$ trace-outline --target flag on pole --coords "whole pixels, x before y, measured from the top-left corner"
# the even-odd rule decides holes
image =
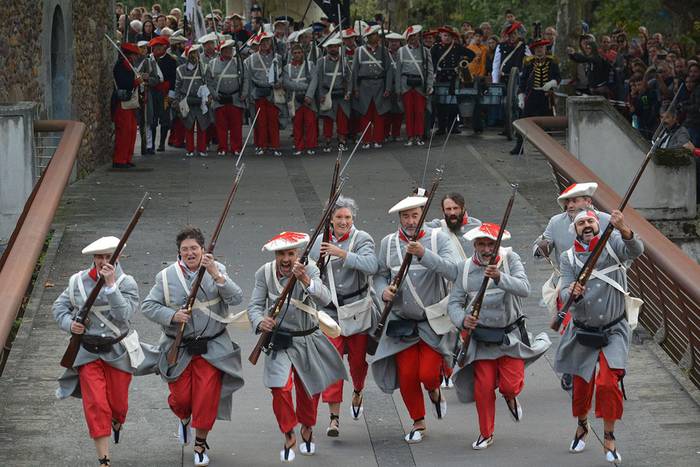
[[[207,34],[206,25],[202,11],[198,0],[186,0],[185,7],[185,14],[193,30],[193,41],[197,41],[201,37]]]

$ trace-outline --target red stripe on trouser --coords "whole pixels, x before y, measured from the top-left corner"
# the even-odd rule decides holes
[[[293,126],[294,141],[295,149],[300,150],[311,149],[316,147],[318,143],[318,129],[316,115],[311,109],[305,106],[302,106],[296,110],[293,120],[294,128]]]
[[[595,390],[595,417],[607,420],[616,420],[621,419],[623,412],[623,395],[618,383],[625,373],[624,369],[611,369],[603,353],[599,352],[598,373],[592,375],[590,382],[587,382],[582,378],[574,374],[573,382],[572,403],[572,412],[574,417],[586,416],[590,410]]]
[[[494,360],[478,360],[473,363],[475,404],[477,410],[481,435],[486,438],[491,436],[494,432],[495,414],[496,388],[506,399],[512,399],[520,393],[524,385],[524,360],[505,356]]]
[[[384,119],[385,117],[385,138],[390,136],[398,138],[399,137],[403,119],[403,114],[399,113],[386,113]]]
[[[197,150],[199,152],[206,152],[207,148],[207,131],[202,129],[198,122],[195,121],[191,129],[185,129],[186,149],[187,152],[194,152],[195,148],[195,129],[196,127]]]
[[[400,392],[411,418],[417,420],[425,417],[425,407],[423,394],[421,388],[421,382],[427,391],[436,390],[441,384],[441,375],[440,371],[444,358],[421,339],[418,343],[396,354],[395,359]]]
[[[378,115],[375,104],[373,99],[369,105],[367,112],[360,117],[360,127],[359,131],[361,134],[370,122],[374,125],[365,133],[363,143],[382,143],[385,137],[384,128],[384,115]]]
[[[406,120],[406,132],[408,138],[423,137],[424,131],[425,114],[426,106],[426,99],[416,89],[412,89],[402,95]]]
[[[340,336],[336,338],[327,337],[342,357],[344,354],[348,354],[348,361],[354,389],[359,392],[364,389],[365,381],[368,370],[368,365],[366,359],[366,351],[368,339],[368,334],[363,333],[350,336]],[[343,388],[343,380],[341,379],[327,388],[323,393],[323,403],[338,403],[342,402]]]
[[[113,156],[113,163],[118,163],[125,164],[131,162],[133,154],[137,131],[136,109],[128,110],[122,109],[118,102],[113,115],[113,119],[115,126],[115,142]]]
[[[317,416],[317,410],[320,393],[313,396],[309,396],[294,367],[293,366],[287,382],[284,387],[271,389],[273,411],[278,422],[279,427],[282,433],[286,433],[292,430],[299,423],[306,426],[312,427],[316,424]],[[293,386],[295,390],[296,400],[296,410],[295,410],[292,392]]]
[[[242,137],[243,109],[230,104],[226,104],[221,107],[217,108],[215,112],[216,116],[215,120],[218,142],[218,151],[229,152],[240,152],[242,148]],[[229,145],[229,132],[231,141]]]
[[[185,130],[184,124],[181,119],[177,117],[173,119],[170,130],[170,134],[168,144],[173,147],[180,147],[184,146]]]
[[[211,430],[216,419],[221,395],[222,379],[222,372],[200,356],[196,355],[192,357],[190,362],[178,379],[169,383],[170,394],[168,398],[169,405],[174,414],[180,419],[185,419],[191,416],[191,426],[196,429]]]
[[[272,103],[264,98],[255,100],[256,111],[260,110],[256,124],[257,141],[256,146],[263,148],[278,148],[280,139],[279,132],[279,109]]]
[[[110,366],[101,360],[97,360],[81,366],[77,368],[85,417],[90,435],[92,439],[110,436],[112,419],[120,423],[125,423],[128,408],[128,390],[132,378],[131,374]]]
[[[337,135],[344,140],[347,137],[349,129],[349,119],[338,105],[335,122]],[[334,122],[332,118],[328,117],[322,117],[323,123],[323,136],[329,140],[333,137],[333,128]]]

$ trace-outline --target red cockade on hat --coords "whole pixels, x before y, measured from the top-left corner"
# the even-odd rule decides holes
[[[283,232],[270,239],[268,243],[274,241],[282,240],[291,243],[295,243],[306,238],[306,234],[295,232]]]
[[[473,241],[479,238],[489,238],[496,241],[501,227],[497,224],[491,223],[483,223],[478,227],[476,227],[470,230],[463,235],[464,238],[469,241]],[[509,230],[504,230],[502,240],[509,240],[511,237]]]
[[[506,34],[510,34],[515,32],[523,25],[521,24],[523,23],[515,21],[517,22],[512,23],[506,30],[505,32]]]

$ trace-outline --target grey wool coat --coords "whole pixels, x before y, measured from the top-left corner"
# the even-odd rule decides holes
[[[497,284],[491,279],[482,305],[478,322],[480,326],[495,328],[504,328],[514,323],[523,316],[522,301],[530,294],[530,285],[523,265],[519,256],[509,248],[500,248],[501,261],[499,267],[502,274]],[[467,359],[464,367],[455,366],[452,378],[460,401],[464,403],[474,401],[474,385],[473,362],[479,360],[494,360],[504,356],[525,360],[526,367],[545,353],[552,344],[544,331],[533,339],[528,331],[529,346],[524,343],[519,328],[514,328],[507,336],[503,343],[499,345],[483,343],[471,338],[467,350]],[[460,266],[459,275],[451,290],[448,311],[452,321],[458,329],[463,329],[464,317],[472,311],[469,305],[478,293],[484,278],[485,265],[477,264],[472,256]]]
[[[186,128],[192,129],[196,121],[202,129],[206,129],[212,122],[212,111],[210,107],[206,113],[202,112],[201,106],[202,100],[198,95],[198,91],[201,86],[206,85],[205,77],[206,67],[201,63],[193,69],[189,69],[187,63],[178,67],[176,72],[175,99],[174,108],[177,108],[178,103],[184,99],[186,99],[189,106],[189,111],[183,122]]]
[[[586,326],[594,328],[601,327],[621,316],[625,313],[625,305],[624,294],[595,275],[610,267],[611,271],[604,275],[626,288],[626,263],[630,262],[642,254],[644,249],[642,241],[635,234],[631,240],[624,240],[616,229],[610,237],[606,249],[602,252],[596,265],[596,271],[588,281],[583,295],[570,309],[573,320],[567,326],[561,340],[555,357],[554,368],[557,372],[577,375],[587,381],[592,378],[600,352],[603,353],[611,369],[625,369],[627,364],[630,338],[630,328],[626,319],[619,322],[607,330],[609,341],[608,345],[599,350],[579,344],[576,338],[577,328],[574,322],[579,322]],[[569,297],[569,287],[576,279],[590,252],[573,247],[561,255],[560,261],[561,269],[561,285],[560,298],[565,304]],[[569,260],[573,257],[573,263]]]
[[[378,263],[375,251],[375,242],[367,232],[356,229],[353,225],[349,237],[340,242],[335,237],[331,237],[331,243],[348,252],[344,260],[338,257],[331,257],[325,268],[332,268],[333,279],[335,284],[335,291],[337,295],[345,295],[353,293],[368,285],[372,277],[378,270]],[[319,236],[313,246],[311,252],[311,256],[314,260],[318,260],[322,238]],[[346,299],[345,303],[350,304],[363,299],[370,291],[369,286],[366,293]],[[328,307],[331,303],[324,307],[324,311],[337,321],[339,316],[336,310]],[[323,283],[330,289],[329,274],[325,273],[323,277]],[[375,315],[372,323],[376,322],[378,311],[375,303],[374,309]]]
[[[348,60],[339,58],[340,61],[333,61],[328,55],[319,59],[316,66],[317,78],[317,92],[319,101],[330,92],[332,93],[332,105],[331,109],[325,112],[319,112],[319,116],[328,117],[335,120],[337,115],[337,110],[339,106],[348,119],[351,115],[351,101],[345,100],[344,96],[349,93],[352,85],[351,74],[351,66]]]
[[[286,91],[287,102],[294,102],[295,110],[307,104],[298,102],[305,97],[311,98],[311,104],[306,106],[316,113],[318,111],[315,98],[317,83],[317,76],[314,64],[305,60],[301,65],[296,65],[292,62],[285,65],[283,69],[282,78],[283,85]]]
[[[424,47],[422,52],[420,46],[417,48],[413,48],[408,45],[404,45],[398,51],[396,62],[397,74],[395,79],[396,91],[400,96],[412,89],[425,96],[424,89],[429,89],[433,88],[434,82],[434,70],[430,50]],[[408,76],[418,77],[424,82],[425,86],[421,86],[414,88],[408,85]]]
[[[221,99],[228,96],[232,96],[232,102],[236,107],[245,108],[245,103],[242,96],[246,95],[245,83],[242,63],[235,56],[229,60],[223,61],[219,58],[210,61],[207,67],[205,78],[212,98],[212,108],[215,110],[224,105],[221,101]]]
[[[425,255],[421,258],[414,257],[401,287],[395,295],[393,307],[386,324],[375,355],[372,361],[372,373],[375,381],[382,391],[390,393],[399,387],[396,372],[395,355],[422,340],[444,357],[446,364],[450,364],[455,336],[453,332],[440,336],[431,328],[426,316],[424,308],[416,302],[407,284],[409,279],[424,306],[428,306],[437,303],[447,296],[448,283],[456,280],[458,272],[459,256],[448,237],[437,229],[432,229],[425,227],[425,235],[418,240],[425,247]],[[397,239],[398,233],[392,233],[382,239],[378,256],[379,268],[374,277],[374,287],[379,298],[391,282],[400,268],[407,246],[407,242]],[[386,331],[390,322],[399,319],[413,320],[417,323],[418,336],[405,338],[387,336]],[[384,301],[379,306],[383,308]]]
[[[253,100],[264,98],[274,103],[272,89],[275,83],[282,84],[283,61],[279,55],[271,53],[263,54],[257,52],[246,59],[246,76],[249,82],[248,93]],[[269,96],[264,96],[268,89],[270,92]],[[269,81],[272,77],[272,82]]]
[[[137,283],[132,276],[123,273],[121,266],[117,263],[115,274],[117,279],[116,290],[108,295],[103,287],[92,307],[86,327],[85,336],[114,338],[118,337],[95,312],[100,314],[119,330],[119,335],[123,335],[131,331],[130,321],[139,308],[139,295]],[[81,346],[74,363],[73,368],[67,369],[59,379],[59,387],[55,394],[60,400],[70,396],[81,397],[80,385],[76,368],[99,359],[117,369],[133,374],[146,374],[151,372],[157,357],[157,349],[147,344],[141,344],[146,360],[135,370],[131,365],[129,356],[122,343],[115,343],[110,352],[98,354],[89,352]],[[72,322],[96,283],[89,275],[89,270],[84,270],[73,275],[69,281],[69,285],[55,301],[52,308],[53,316],[62,330],[69,333]]]
[[[463,262],[473,254],[473,244],[462,236],[473,228],[479,227],[482,223],[480,220],[473,217],[467,217],[466,223],[462,224],[458,233],[451,232],[444,219],[435,219],[426,223],[427,226],[433,228],[438,228],[450,238],[458,254]]]
[[[224,265],[217,262],[216,266],[225,279],[224,285],[217,285],[211,275],[206,271],[198,292],[190,321],[186,324],[183,336],[183,340],[199,337],[212,337],[223,331],[218,337],[208,341],[207,352],[200,356],[222,373],[222,384],[217,418],[223,420],[231,420],[232,394],[244,385],[241,368],[240,347],[231,340],[226,329],[226,323],[218,321],[228,316],[228,306],[241,303],[243,294],[240,288],[228,276]],[[185,303],[196,274],[185,270],[179,262],[175,262],[158,273],[155,279],[155,284],[142,304],[142,309],[145,316],[162,327],[162,333],[159,343],[161,353],[157,369],[165,382],[176,381],[189,364],[192,358],[185,348],[179,349],[177,363],[170,369],[167,362],[167,354],[180,327],[178,323],[172,323],[172,319],[177,310]]]
[[[265,362],[263,374],[263,384],[269,388],[285,387],[293,366],[299,376],[307,393],[311,395],[318,394],[340,379],[348,379],[345,367],[337,351],[320,329],[316,329],[313,333],[305,336],[295,336],[291,347],[265,355]],[[285,276],[278,278],[275,261],[267,262],[255,272],[255,286],[248,307],[248,315],[253,331],[258,333],[258,326],[279,296],[289,279]],[[331,299],[330,292],[320,279],[318,267],[307,263],[306,270],[313,283],[311,293],[298,281],[294,288],[292,298],[312,307],[327,305]],[[301,331],[311,329],[318,324],[315,318],[290,303],[280,329],[287,331]],[[281,313],[285,313],[284,307]]]
[[[366,45],[357,48],[353,59],[352,70],[353,90],[358,93],[356,110],[361,114],[366,114],[372,101],[374,101],[378,114],[383,115],[391,110],[391,99],[383,95],[385,91],[393,91],[393,69],[387,48],[380,46],[373,50]]]

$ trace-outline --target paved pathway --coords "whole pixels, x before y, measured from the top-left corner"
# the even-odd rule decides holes
[[[50,306],[73,272],[88,265],[78,251],[99,235],[119,234],[145,189],[154,197],[133,236],[121,264],[138,279],[142,298],[149,292],[156,272],[175,258],[174,233],[187,222],[211,232],[233,176],[233,161],[214,157],[185,160],[180,153],[168,152],[135,162],[154,171],[123,174],[99,170],[68,188],[62,201],[46,262],[0,384],[0,465],[95,465],[94,449],[87,435],[79,400],[57,401],[53,395],[59,360],[68,339],[51,320]],[[585,452],[574,456],[566,451],[576,425],[570,415],[569,395],[562,391],[551,367],[554,349],[528,369],[521,399],[526,416],[521,424],[512,423],[500,398],[497,402],[496,441],[493,447],[480,453],[469,449],[478,432],[474,405],[458,404],[454,392],[448,392],[449,415],[441,422],[428,415],[428,436],[422,444],[409,446],[401,439],[411,423],[397,391],[393,397],[382,394],[368,377],[365,420],[351,421],[347,404],[343,407],[340,439],[326,438],[327,406],[321,405],[316,433],[317,455],[309,459],[298,455],[296,464],[352,466],[551,465],[605,465],[600,441],[593,435]],[[510,226],[514,239],[510,244],[523,257],[533,290],[526,304],[530,330],[536,333],[547,327],[548,317],[539,304],[539,286],[549,274],[546,265],[532,262],[528,247],[557,209],[549,166],[536,154],[517,160],[506,154],[511,144],[490,132],[480,138],[455,135],[443,151],[436,140],[429,166],[445,164],[445,178],[440,191],[462,191],[468,199],[470,214],[487,221],[499,222],[509,193],[507,180],[521,183]],[[255,270],[271,257],[260,251],[262,243],[282,229],[310,230],[315,224],[328,191],[334,154],[298,158],[246,157],[247,171],[215,253],[249,296]],[[700,465],[700,410],[657,357],[654,343],[632,345],[625,417],[616,432],[626,465]],[[359,201],[358,227],[369,231],[377,240],[396,228],[396,219],[385,214],[388,208],[420,182],[426,150],[393,144],[380,151],[358,152],[350,167],[346,194]],[[261,369],[244,362],[245,387],[235,394],[232,422],[218,422],[210,438],[212,465],[277,465],[281,438],[271,411],[271,397],[262,384]],[[176,421],[166,404],[167,386],[155,376],[133,379],[129,417],[120,444],[113,449],[114,465],[153,466],[192,465],[191,450],[177,446]],[[246,323],[231,326],[228,331],[247,356],[255,341]],[[145,341],[156,342],[159,330],[139,315],[134,324]],[[592,422],[597,438],[602,438],[602,423]]]

